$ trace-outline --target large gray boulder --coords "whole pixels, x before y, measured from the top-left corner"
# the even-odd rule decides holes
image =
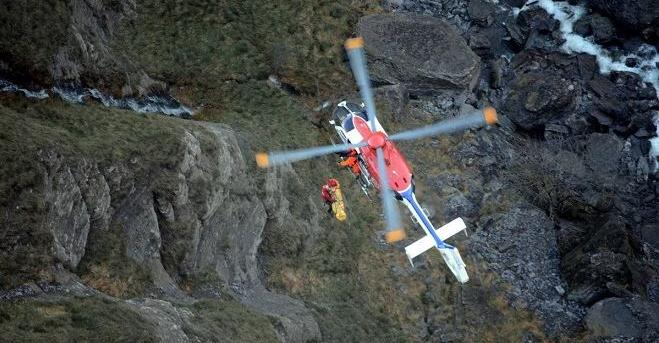
[[[659,2],[652,0],[589,0],[588,3],[590,6],[613,19],[619,26],[619,28],[635,33],[645,29],[650,29],[656,34],[659,23]]]
[[[465,41],[451,25],[438,18],[419,15],[404,15],[378,14],[364,17],[359,21],[358,32],[365,40],[365,47],[369,61],[369,68],[374,82],[388,84],[405,84],[411,93],[426,93],[441,89],[465,89],[474,87],[479,75],[480,59],[469,47]]]
[[[577,94],[575,86],[568,80],[552,73],[534,72],[519,75],[515,81],[505,101],[504,106],[505,112],[515,124],[524,129],[529,130],[544,126],[547,123],[552,119],[560,116],[573,109],[575,105]]]
[[[643,342],[656,342],[659,337],[659,304],[648,302],[636,299],[608,298],[595,303],[589,310],[585,318],[585,323],[591,337],[595,338],[616,337],[632,338],[639,339]]]

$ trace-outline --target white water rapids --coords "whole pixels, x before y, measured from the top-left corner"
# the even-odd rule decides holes
[[[81,88],[55,86],[50,91],[65,101],[72,103],[84,104],[87,98],[91,98],[101,102],[104,106],[132,110],[139,113],[162,113],[170,116],[183,117],[188,117],[193,115],[193,111],[173,98],[168,96],[148,96],[143,99],[125,98],[116,98],[104,94],[98,90]],[[50,97],[48,90],[39,90],[35,91],[22,88],[6,80],[0,80],[0,92],[6,92],[21,93],[30,98],[43,99]]]
[[[533,0],[528,2],[520,9],[514,8],[513,12],[516,17],[520,12],[538,5],[560,23],[560,30],[565,41],[560,48],[568,53],[583,53],[595,56],[601,74],[607,74],[613,71],[622,71],[636,73],[646,82],[652,84],[659,98],[659,54],[654,46],[643,44],[633,53],[617,57],[603,47],[595,43],[591,37],[583,37],[573,31],[574,23],[582,17],[588,11],[581,5],[571,5],[566,2],[555,2],[551,0]],[[659,172],[659,114],[654,119],[654,123],[657,130],[656,137],[650,139],[651,147],[649,154],[655,168],[655,172]],[[635,67],[628,67],[625,63],[628,58],[633,58],[639,61]]]

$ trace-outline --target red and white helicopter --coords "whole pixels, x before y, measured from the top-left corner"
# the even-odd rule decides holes
[[[464,221],[459,217],[436,230],[416,198],[412,171],[402,155],[395,145],[394,141],[417,139],[442,134],[495,124],[498,120],[495,108],[489,107],[472,114],[440,122],[424,127],[389,135],[384,130],[377,118],[374,100],[367,71],[363,48],[364,42],[360,37],[347,40],[345,46],[349,57],[352,70],[359,87],[364,106],[345,102],[338,103],[334,120],[330,121],[342,140],[342,144],[287,151],[279,151],[257,154],[256,159],[258,167],[269,167],[334,153],[344,152],[354,149],[358,152],[360,166],[367,182],[372,184],[380,191],[386,223],[385,240],[390,243],[404,240],[406,235],[401,223],[396,200],[403,202],[409,210],[413,220],[424,229],[427,235],[404,248],[407,256],[413,266],[413,258],[434,247],[438,249],[447,265],[459,282],[464,283],[469,280],[464,263],[457,249],[444,241],[457,233],[466,229]]]

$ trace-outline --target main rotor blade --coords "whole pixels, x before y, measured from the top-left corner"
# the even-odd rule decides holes
[[[322,146],[288,151],[276,151],[268,153],[263,152],[256,154],[256,161],[258,166],[262,168],[280,165],[287,163],[298,161],[324,155],[328,154],[341,152],[366,146],[367,142],[362,142],[357,144],[346,144]]]
[[[399,211],[395,201],[393,191],[390,189],[387,172],[385,163],[384,152],[382,148],[378,148],[376,151],[377,157],[378,171],[380,182],[380,191],[386,223],[385,239],[390,243],[399,241],[405,238],[405,232],[401,223]]]
[[[389,140],[408,140],[422,138],[441,134],[445,134],[465,130],[470,128],[481,127],[487,125],[492,125],[498,122],[496,111],[493,107],[485,107],[482,111],[478,111],[471,114],[443,121],[427,126],[398,133],[389,136]]]
[[[376,110],[365,59],[363,45],[364,47],[364,40],[360,37],[348,39],[345,44],[345,45],[350,61],[351,68],[358,85],[362,99],[364,101],[369,118],[372,132],[376,132],[375,122],[375,118],[377,118]]]

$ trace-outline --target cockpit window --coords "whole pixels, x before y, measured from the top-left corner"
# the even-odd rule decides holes
[[[354,103],[347,102],[346,105],[351,112],[353,112],[358,113],[362,111],[362,108],[358,105]]]
[[[345,118],[342,124],[342,126],[346,132],[354,129],[353,121],[352,120],[352,116],[350,116]]]
[[[340,120],[344,120],[348,115],[350,113],[345,107],[339,106],[334,112],[334,116]]]

